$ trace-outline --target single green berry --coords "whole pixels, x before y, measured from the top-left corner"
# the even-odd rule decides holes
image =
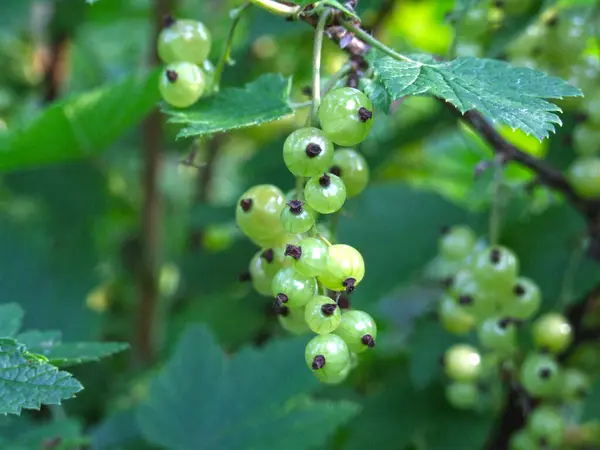
[[[329,247],[329,256],[327,265],[325,271],[317,277],[324,286],[333,291],[345,291],[348,293],[353,292],[355,288],[363,279],[365,272],[364,261],[359,251],[352,247],[344,244],[338,244]]]
[[[277,272],[273,278],[271,288],[271,292],[275,299],[276,303],[292,308],[296,308],[301,307],[307,304],[315,294],[317,287],[316,279],[313,277],[307,277],[297,272],[292,268],[283,268]]]
[[[527,428],[530,434],[540,442],[541,441],[552,448],[560,446],[562,444],[566,427],[565,421],[560,413],[555,407],[548,405],[542,405],[533,410],[528,419]]]
[[[161,74],[159,88],[162,98],[169,104],[178,108],[185,108],[190,106],[196,102],[202,95],[204,91],[206,82],[204,74],[199,67],[194,64],[186,62],[180,62],[167,65]]]
[[[316,295],[308,302],[305,308],[305,320],[310,329],[314,332],[322,335],[331,333],[338,327],[342,319],[340,309],[335,301],[326,296]]]
[[[305,334],[311,331],[306,322],[304,317],[305,313],[304,307],[294,308],[290,308],[286,306],[282,306],[279,308],[278,320],[282,328],[295,335],[300,335]]]
[[[534,397],[546,397],[555,395],[559,392],[561,379],[561,372],[558,363],[551,355],[534,353],[527,356],[521,367],[520,374],[521,383],[527,392]]]
[[[366,139],[373,125],[373,106],[369,98],[359,90],[347,87],[330,90],[322,100],[318,113],[320,122],[323,130],[327,137],[336,144],[342,146],[354,146]]]
[[[334,153],[332,165],[329,170],[329,172],[341,178],[345,185],[348,198],[356,196],[360,194],[365,189],[368,184],[370,175],[369,168],[366,161],[362,155],[353,149],[345,149],[337,149]]]
[[[568,170],[568,178],[572,185],[576,193],[585,198],[593,198],[600,197],[600,157],[579,157],[572,163]]]
[[[563,371],[561,382],[562,386],[560,394],[562,399],[566,401],[580,401],[584,399],[590,390],[591,381],[588,375],[580,369],[574,368],[568,368]]]
[[[271,292],[272,275],[269,275],[266,270],[266,261],[261,257],[262,251],[258,251],[252,258],[249,265],[249,272],[252,285],[256,292],[261,295],[270,297],[272,293]]]
[[[335,331],[346,343],[351,352],[360,353],[370,348],[375,347],[375,341],[377,337],[377,327],[373,318],[365,312],[358,310],[349,310],[342,313],[341,318],[341,322]]]
[[[311,178],[306,184],[304,193],[307,204],[316,211],[322,214],[328,214],[333,213],[341,209],[346,199],[346,188],[342,180],[334,174],[323,174]]]
[[[581,156],[593,156],[600,153],[600,128],[589,121],[578,125],[574,128],[573,135],[573,140],[574,150]]]
[[[339,373],[347,367],[350,361],[350,353],[346,344],[340,337],[334,334],[315,336],[307,345],[305,351],[305,362],[312,371],[322,371],[325,376],[334,376]]]
[[[446,400],[454,407],[458,409],[472,409],[478,405],[479,401],[479,390],[476,384],[471,382],[456,382],[456,381],[448,384],[445,389]]]
[[[477,333],[479,341],[484,348],[502,353],[503,354],[513,351],[516,346],[516,326],[513,320],[506,318],[492,317],[483,321],[478,328]]]
[[[504,309],[504,314],[515,319],[529,319],[538,312],[541,304],[541,294],[538,285],[530,279],[525,277],[519,277],[514,285]]]
[[[473,328],[475,324],[475,318],[467,311],[467,307],[459,304],[455,299],[448,295],[443,295],[438,306],[438,316],[445,330],[452,334],[459,335],[468,334]]]
[[[461,18],[458,26],[460,31],[461,37],[465,37],[480,40],[481,37],[487,33],[489,28],[488,13],[488,8],[485,4],[481,4],[466,9],[465,13]]]
[[[290,134],[284,143],[283,152],[284,161],[288,169],[294,176],[310,177],[322,174],[330,166],[334,156],[334,148],[333,144],[320,129],[310,127],[299,129]]]
[[[313,209],[300,200],[291,200],[287,202],[287,208],[283,208],[280,219],[282,227],[288,232],[293,233],[304,233],[310,230],[315,223],[316,219],[316,215]]]
[[[559,353],[563,351],[569,346],[572,341],[573,336],[572,327],[566,318],[560,314],[556,313],[548,313],[538,318],[533,324],[532,329],[533,338],[535,345],[543,349],[548,350],[554,353]]]
[[[312,277],[320,275],[326,270],[329,258],[329,247],[320,239],[310,237],[302,240],[296,245],[288,245],[285,254],[293,259],[293,266],[296,271],[306,276]]]
[[[281,225],[280,217],[285,204],[284,196],[280,189],[272,185],[258,185],[248,189],[240,198],[236,210],[236,221],[238,226],[253,242],[262,247],[267,248],[278,245],[285,235],[285,232]]]
[[[461,305],[467,313],[471,315],[478,321],[483,320],[493,315],[496,311],[497,301],[494,291],[488,289],[481,285],[476,279],[472,271],[468,269],[461,269],[452,279],[449,292],[459,305]]]
[[[476,281],[483,287],[491,290],[514,285],[518,276],[519,264],[517,257],[512,251],[504,247],[493,246],[480,252],[475,256],[471,266],[472,273]]]
[[[158,38],[158,53],[161,60],[167,64],[181,62],[188,62],[200,65],[206,60],[210,52],[212,43],[211,35],[207,27],[202,23],[197,21],[186,19],[181,19],[175,20],[171,19],[165,24],[167,25],[161,32]]]
[[[441,255],[448,260],[463,260],[472,253],[475,247],[477,238],[472,229],[466,226],[454,226],[444,231],[439,243],[439,250]]]
[[[457,344],[448,349],[445,354],[443,360],[446,374],[452,379],[456,381],[461,381],[465,382],[474,381],[479,377],[481,369],[481,356],[475,348],[466,344]]]

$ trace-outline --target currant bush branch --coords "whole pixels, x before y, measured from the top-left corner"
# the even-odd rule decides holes
[[[320,74],[323,38],[324,32],[330,13],[330,9],[324,9],[319,17],[315,33],[313,53],[312,66],[313,75],[312,78],[312,94],[311,125],[315,126],[317,121],[317,114],[321,99],[321,79]]]

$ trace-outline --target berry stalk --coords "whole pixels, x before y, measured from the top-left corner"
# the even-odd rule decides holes
[[[326,24],[330,14],[330,10],[325,8],[319,17],[315,32],[312,63],[313,76],[312,77],[312,106],[310,119],[313,126],[317,126],[317,115],[319,106],[321,99],[321,79],[320,75],[323,37]]]

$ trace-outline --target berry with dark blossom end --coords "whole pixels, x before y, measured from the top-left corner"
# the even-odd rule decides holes
[[[532,329],[533,340],[537,347],[545,348],[552,353],[559,353],[568,348],[572,341],[573,337],[573,332],[572,327],[567,319],[563,315],[556,313],[548,313],[539,317],[533,324]]]
[[[342,179],[330,173],[312,177],[307,183],[304,191],[306,203],[316,211],[322,214],[330,214],[339,210],[345,202],[347,194],[345,185]]]
[[[566,425],[565,420],[560,410],[555,406],[548,404],[542,404],[534,409],[530,414],[528,418],[527,428],[530,434],[535,438],[537,438],[540,448],[563,448]]]
[[[296,176],[307,177],[311,177],[323,172],[330,166],[334,155],[334,149],[333,144],[320,129],[308,127],[296,130],[289,135],[284,144],[283,153],[284,161],[289,171]]]
[[[185,108],[195,103],[202,95],[206,86],[206,77],[200,68],[194,64],[186,62],[179,62],[177,63],[172,63],[166,66],[159,81],[159,90],[164,101],[177,108]]]
[[[326,243],[320,239],[311,237],[300,240],[297,247],[292,249],[289,253],[286,248],[286,253],[294,258],[292,264],[294,269],[301,274],[311,277],[321,275],[326,269],[329,257],[329,249]]]
[[[513,318],[523,320],[529,319],[537,313],[541,305],[541,293],[537,284],[531,279],[524,277],[519,277],[513,287],[512,291],[512,295],[509,296],[504,307],[504,313]]]
[[[289,233],[303,233],[309,231],[314,226],[316,219],[316,215],[313,209],[300,200],[292,200],[287,203],[288,207],[283,209],[280,219],[282,227]]]
[[[517,336],[515,323],[510,319],[506,318],[490,317],[479,324],[477,334],[480,344],[486,349],[492,350],[504,355],[513,351],[516,347],[516,342]]]
[[[343,244],[336,244],[328,248],[328,261],[325,270],[318,277],[321,283],[327,288],[334,291],[350,291],[357,287],[363,278],[365,273],[364,261],[361,254],[353,247]]]
[[[442,235],[439,241],[439,251],[442,256],[448,260],[453,261],[462,261],[472,253],[476,244],[476,236],[472,229],[466,226],[454,226],[452,227],[447,227],[442,230]]]
[[[313,277],[307,277],[299,273],[290,267],[279,269],[273,278],[271,286],[272,296],[277,297],[284,294],[287,299],[286,306],[293,308],[302,307],[308,303],[314,295],[317,289],[316,279]]]
[[[358,310],[348,310],[343,313],[341,319],[341,323],[335,331],[346,343],[351,352],[359,353],[375,346],[375,342],[377,335],[377,327],[373,318],[366,312]]]
[[[322,355],[318,355],[313,358],[312,367],[313,370],[317,370],[321,369],[325,366],[326,360],[324,356]]]
[[[334,152],[333,165],[329,170],[330,173],[341,178],[345,185],[348,198],[356,196],[363,192],[369,183],[370,175],[369,167],[366,161],[362,155],[353,149],[338,149]]]
[[[287,244],[285,250],[285,256],[289,256],[297,260],[302,256],[302,247],[291,244]]]
[[[474,279],[484,288],[490,290],[504,289],[507,286],[513,286],[516,282],[519,270],[519,264],[518,259],[512,251],[505,247],[494,246],[483,250],[476,254],[471,265],[471,269]]]
[[[272,277],[269,273],[266,267],[268,263],[262,257],[260,250],[253,257],[250,262],[248,271],[240,275],[240,281],[251,281],[253,287],[255,291],[264,296],[271,296],[271,287]]]
[[[350,353],[344,340],[335,334],[327,334],[325,335],[318,335],[308,342],[305,351],[305,359],[308,367],[312,370],[324,371],[326,375],[333,375],[338,374],[347,367],[350,361]]]
[[[469,313],[468,309],[457,303],[454,298],[446,294],[440,300],[437,311],[437,315],[444,329],[449,332],[456,335],[463,335],[469,333],[473,328],[475,324],[475,318]]]
[[[337,306],[336,302],[328,297],[320,295],[316,295],[305,307],[305,320],[310,329],[314,332],[321,335],[325,335],[335,331],[341,322],[341,314],[340,310]]]
[[[521,366],[520,373],[520,381],[522,385],[529,394],[534,397],[544,398],[555,395],[560,387],[562,378],[560,368],[556,360],[549,354],[534,353],[527,356]]]
[[[285,206],[285,197],[282,191],[274,185],[256,185],[243,193],[238,202],[236,210],[236,222],[241,231],[260,247],[267,248],[272,248],[281,245],[282,240],[285,235],[285,231],[282,227],[280,219],[281,213]]]

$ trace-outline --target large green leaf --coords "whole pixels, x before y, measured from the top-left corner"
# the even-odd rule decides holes
[[[231,359],[225,356],[210,333],[202,327],[194,326],[184,334],[173,357],[151,384],[148,400],[140,406],[138,420],[143,433],[149,441],[173,450],[186,450],[194,448],[228,450],[247,450],[271,448],[284,448],[288,450],[306,449],[321,444],[342,424],[358,412],[357,406],[349,403],[333,403],[310,401],[302,396],[319,385],[305,365],[303,354],[305,340],[297,339],[274,342],[261,349],[246,348]]]
[[[76,419],[60,419],[42,423],[26,420],[22,418],[6,417],[0,424],[0,443],[2,450],[34,450],[50,448],[53,450],[71,450],[87,444],[88,439],[83,436],[82,426]]]
[[[581,421],[594,420],[600,420],[600,380],[596,380],[591,389],[585,400],[582,414]]]
[[[146,115],[158,101],[158,72],[153,72],[148,75],[140,76],[132,76],[120,82],[87,92],[51,106],[23,129],[12,131],[0,139],[0,171],[6,171],[87,157],[100,152]]]
[[[24,313],[21,307],[15,303],[0,304],[0,338],[5,337],[13,337],[19,330],[22,323]]]
[[[128,349],[130,344],[113,342],[87,342],[65,343],[52,343],[49,345],[42,341],[38,346],[28,347],[28,350],[33,353],[42,355],[49,359],[49,362],[59,367],[66,367],[96,361]]]
[[[201,100],[195,105],[188,109],[183,110],[165,107],[164,112],[170,116],[169,122],[185,124],[184,128],[179,132],[178,137],[188,137],[203,136],[261,124],[278,120],[294,112],[288,103],[291,86],[291,78],[286,78],[278,74],[266,74],[242,88],[227,88],[214,96]]]
[[[514,129],[518,128],[540,139],[548,136],[550,132],[555,130],[554,124],[562,124],[557,114],[561,108],[543,99],[558,99],[570,96],[582,96],[581,91],[560,79],[529,68],[518,68],[501,61],[469,57],[461,58],[448,62],[436,62],[430,56],[416,55],[417,60],[399,61],[388,56],[375,59],[373,64],[377,72],[377,79],[385,88],[394,100],[409,95],[433,95],[450,103],[463,113],[474,109],[478,110],[493,122],[502,121]]]
[[[22,409],[39,409],[42,404],[60,404],[62,400],[70,398],[82,389],[81,384],[67,372],[60,371],[52,365],[39,359],[26,351],[25,346],[11,339],[0,339],[0,414],[10,413],[19,415]]]

